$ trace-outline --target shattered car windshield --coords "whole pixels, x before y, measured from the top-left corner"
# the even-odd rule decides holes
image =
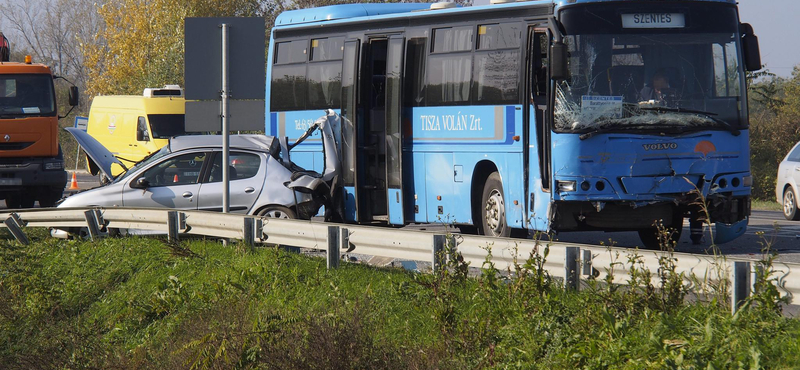
[[[614,129],[625,130],[662,130],[667,127],[680,132],[696,129],[738,129],[747,125],[741,97],[744,90],[744,80],[739,62],[737,33],[629,33],[580,34],[566,36],[564,40],[568,47],[570,78],[556,84],[555,129],[562,132]]]

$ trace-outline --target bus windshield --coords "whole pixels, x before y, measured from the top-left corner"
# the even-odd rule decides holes
[[[584,28],[582,33],[568,34],[564,39],[569,51],[569,78],[556,84],[555,129],[560,132],[610,130],[652,130],[681,132],[714,129],[734,131],[747,126],[743,96],[745,80],[740,62],[738,32],[677,32],[669,29],[653,30],[624,29],[624,25],[615,32],[594,32]],[[615,16],[625,22],[625,15]]]
[[[56,111],[54,101],[52,77],[48,74],[11,74],[7,75],[0,75],[0,116],[4,117],[47,116],[55,115]]]

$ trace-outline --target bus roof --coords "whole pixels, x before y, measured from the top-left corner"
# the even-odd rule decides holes
[[[315,22],[334,21],[330,23],[351,22],[357,20],[391,19],[395,18],[440,15],[444,13],[465,13],[516,8],[523,8],[533,5],[542,5],[551,4],[556,7],[573,4],[603,2],[634,2],[640,0],[533,0],[529,1],[511,1],[504,3],[476,6],[431,10],[432,3],[379,3],[345,4],[285,11],[276,18],[275,27],[279,28],[296,26],[303,27]],[[693,0],[700,2],[721,2],[735,4],[737,0]]]

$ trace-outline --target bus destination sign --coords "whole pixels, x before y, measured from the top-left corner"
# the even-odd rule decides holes
[[[685,19],[684,14],[680,13],[635,13],[633,14],[622,14],[622,24],[623,28],[685,28]]]

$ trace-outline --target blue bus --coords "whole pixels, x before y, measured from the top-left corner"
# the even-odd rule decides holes
[[[346,222],[392,224],[443,222],[458,224],[463,231],[503,237],[519,231],[638,231],[645,246],[657,245],[657,221],[680,232],[685,218],[693,225],[715,224],[715,242],[721,243],[744,234],[750,212],[751,180],[745,71],[761,69],[757,40],[750,25],[740,23],[735,0],[680,0],[644,1],[572,0],[515,2],[498,0],[488,6],[458,7],[450,3],[346,4],[280,13],[272,30],[268,55],[266,134],[296,139],[328,108],[342,116],[342,215]],[[313,137],[294,148],[290,160],[300,166],[321,172],[324,159],[319,137]]]

